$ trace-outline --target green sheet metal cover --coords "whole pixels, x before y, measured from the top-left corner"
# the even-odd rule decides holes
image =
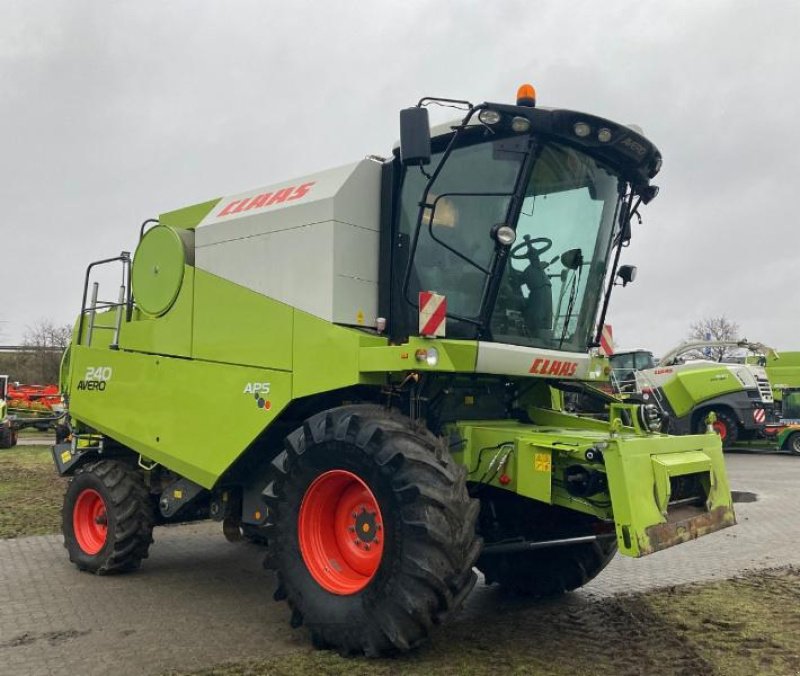
[[[168,226],[158,225],[147,232],[139,243],[134,258],[132,273],[132,288],[136,303],[146,314],[157,316],[163,315],[170,309],[178,295],[183,281],[184,266],[187,261],[188,242],[184,242],[184,237],[190,237],[191,233],[184,231],[179,232]]]

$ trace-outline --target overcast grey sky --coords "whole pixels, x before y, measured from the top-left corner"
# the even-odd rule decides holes
[[[721,312],[740,324],[746,336],[783,349],[800,349],[800,310],[795,290],[800,282],[800,234],[795,204],[800,190],[800,3],[795,1],[545,2],[535,0],[480,2],[267,2],[4,0],[0,3],[1,180],[4,208],[0,239],[0,343],[15,343],[39,317],[70,323],[78,310],[86,263],[135,247],[140,221],[164,211],[356,160],[370,153],[387,154],[398,134],[398,110],[426,95],[511,102],[520,82],[534,83],[540,105],[573,108],[640,125],[662,151],[661,195],[643,211],[644,218],[621,262],[639,265],[639,279],[613,297],[610,316],[619,347],[649,347],[659,354],[684,337],[691,321]]]

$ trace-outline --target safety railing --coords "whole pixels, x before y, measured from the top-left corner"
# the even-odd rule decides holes
[[[91,346],[94,330],[113,330],[113,337],[108,348],[119,349],[119,338],[123,316],[129,321],[132,315],[133,303],[131,292],[131,257],[130,252],[124,251],[118,256],[93,262],[87,267],[84,285],[77,337],[77,344]],[[88,307],[87,302],[92,271],[97,267],[111,264],[120,262],[122,266],[122,279],[116,301],[107,301],[99,299],[99,281],[92,282],[91,298]],[[98,311],[115,310],[114,326],[96,325],[96,318]]]

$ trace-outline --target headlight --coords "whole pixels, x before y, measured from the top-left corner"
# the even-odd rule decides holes
[[[527,132],[530,128],[530,122],[527,118],[523,117],[514,117],[511,123],[511,127],[514,132],[521,133]]]
[[[478,116],[480,121],[484,124],[489,125],[494,125],[498,123],[501,119],[501,114],[497,111],[489,109],[485,109],[480,112]]]
[[[432,368],[438,364],[439,357],[438,350],[432,346],[428,348],[421,348],[416,350],[415,355],[416,360],[421,363],[425,363]]]
[[[611,130],[607,128],[601,128],[598,132],[597,138],[599,142],[606,143],[611,140],[612,136]]]
[[[582,122],[578,122],[574,124],[573,130],[576,136],[583,138],[587,136],[591,133],[591,128],[588,123]]]
[[[510,246],[516,241],[516,231],[508,225],[497,225],[493,230],[493,235],[497,242],[504,246]]]

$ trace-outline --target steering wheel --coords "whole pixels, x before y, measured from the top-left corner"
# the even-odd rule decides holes
[[[541,256],[553,246],[551,238],[541,237],[533,238],[524,234],[522,242],[513,247],[509,254],[510,258],[518,260],[527,260],[528,264],[524,270],[519,271],[510,266],[508,278],[511,284],[519,286],[519,299],[522,305],[522,313],[525,324],[530,334],[546,336],[552,333],[553,314],[552,303],[552,285],[546,269],[553,261],[542,261]],[[528,293],[524,294],[523,287],[527,287]]]
[[[513,247],[510,252],[510,258],[518,260],[531,258],[533,254],[538,258],[552,247],[552,240],[545,237],[532,238],[528,235],[524,235],[521,243]],[[542,244],[542,247],[536,247],[535,244]]]

